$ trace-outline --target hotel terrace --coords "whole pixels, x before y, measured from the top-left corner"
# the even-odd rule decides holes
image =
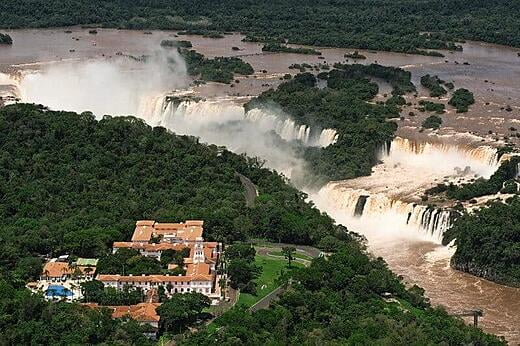
[[[173,275],[144,275],[140,276],[106,275],[98,275],[97,280],[101,281],[105,286],[120,289],[126,286],[132,286],[140,288],[146,293],[150,290],[163,286],[168,294],[191,292],[198,292],[213,298],[220,298],[216,268],[222,246],[215,242],[204,242],[203,236],[203,221],[195,220],[189,220],[184,223],[160,223],[150,220],[136,221],[136,227],[130,242],[114,242],[113,247],[113,254],[123,247],[138,250],[141,255],[156,258],[160,260],[162,252],[166,250],[177,250],[189,249],[189,257],[184,259],[186,274],[177,276]],[[170,263],[169,268],[173,268],[176,266]]]

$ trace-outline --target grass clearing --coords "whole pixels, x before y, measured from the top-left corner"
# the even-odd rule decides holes
[[[289,270],[286,259],[278,259],[263,255],[257,255],[255,258],[255,265],[262,267],[262,273],[255,281],[257,284],[257,294],[253,295],[245,293],[240,293],[238,300],[237,305],[245,305],[246,307],[250,307],[274,290],[278,285],[276,282],[282,270]],[[292,262],[292,267],[304,267],[301,263]]]
[[[313,258],[301,252],[296,251],[296,252],[293,253],[293,257],[297,259],[301,259],[305,260],[312,261]],[[275,256],[280,256],[284,257],[285,256],[282,251],[269,251],[269,254]]]

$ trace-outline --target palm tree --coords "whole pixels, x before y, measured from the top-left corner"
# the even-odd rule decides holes
[[[47,280],[49,276],[49,271],[46,269],[45,271],[44,269],[43,276],[46,277]]]
[[[291,263],[294,258],[293,254],[296,250],[296,248],[294,247],[283,247],[282,249],[282,253],[283,253],[285,258],[288,260],[289,268],[291,267]]]
[[[221,289],[221,292],[223,300],[225,300],[226,296],[226,288],[227,280],[226,278],[222,276],[219,280],[219,284]]]
[[[71,269],[68,265],[64,267],[63,266],[62,271],[64,276],[66,276],[70,273],[70,269]]]
[[[79,281],[79,277],[84,274],[83,273],[78,267],[75,267],[73,272],[72,273],[72,278],[75,279],[77,280],[75,281]]]
[[[83,270],[86,276],[88,276],[92,271],[93,273],[93,268],[89,266],[85,267],[87,268],[83,268],[85,269]]]

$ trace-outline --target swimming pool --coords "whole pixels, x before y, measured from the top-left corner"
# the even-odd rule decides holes
[[[71,297],[74,295],[72,291],[61,285],[49,285],[46,291],[46,296],[49,297]]]

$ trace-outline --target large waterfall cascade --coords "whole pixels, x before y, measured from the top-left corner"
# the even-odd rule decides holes
[[[328,211],[334,210],[336,213],[343,214],[347,224],[356,220],[362,221],[366,224],[374,224],[382,231],[389,228],[414,229],[432,241],[440,243],[444,232],[451,226],[452,212],[448,209],[424,204],[420,198],[425,189],[442,181],[466,178],[488,177],[500,166],[496,149],[489,146],[464,146],[446,143],[418,142],[404,138],[396,137],[393,141],[381,149],[380,156],[382,163],[374,167],[372,176],[330,183],[319,191],[319,200],[326,201]]]
[[[191,126],[205,126],[224,125],[234,122],[246,122],[254,124],[260,131],[266,133],[273,131],[285,141],[300,141],[306,146],[326,147],[336,142],[338,136],[335,129],[316,129],[306,125],[299,125],[287,116],[278,113],[256,108],[246,112],[243,106],[230,99],[221,98],[199,101],[185,100],[178,102],[173,101],[164,96],[149,98],[140,108],[142,116],[151,124],[164,126],[177,131],[187,131]]]

